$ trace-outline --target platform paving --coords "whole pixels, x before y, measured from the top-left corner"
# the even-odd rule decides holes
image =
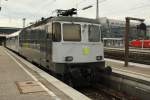
[[[3,47],[0,47],[0,100],[49,100],[52,98],[44,91],[45,92],[29,93],[25,94],[21,94],[16,84],[16,82],[35,81],[31,78],[31,77],[18,66],[19,65],[15,63],[4,51]]]
[[[0,47],[0,100],[77,100],[82,97],[86,100],[90,100],[89,98],[79,93],[72,89],[68,88],[69,87],[65,85],[56,79],[55,79],[44,72],[36,68],[35,72],[22,62],[18,60],[15,57],[13,58],[11,53],[8,52],[12,52],[3,47]],[[56,82],[57,83],[65,90],[70,91],[72,91],[69,93],[75,96],[72,99],[68,92],[68,94],[67,94],[57,87],[58,85],[55,86]],[[48,79],[52,81],[47,81],[47,79]],[[46,77],[44,80],[45,75],[47,78],[46,80]],[[40,76],[40,74],[41,74],[44,76]],[[22,58],[17,57],[20,59]],[[22,66],[23,68],[19,67]],[[27,64],[30,65],[32,64]],[[39,74],[37,73],[41,73]],[[16,63],[17,62],[19,63]]]
[[[106,63],[106,66],[111,66],[114,72],[115,70],[115,73],[117,69],[118,70],[121,72],[121,71],[129,75],[129,74],[133,74],[131,77],[133,77],[133,75],[135,76],[136,74],[138,78],[139,78],[143,77],[141,78],[148,81],[150,81],[150,65],[147,65],[135,63],[129,62],[129,64],[126,68],[124,65],[124,62],[122,61],[115,60],[109,59],[105,59]]]

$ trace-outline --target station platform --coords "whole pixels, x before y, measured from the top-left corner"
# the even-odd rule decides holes
[[[129,51],[134,52],[148,53],[150,53],[150,48],[133,48],[131,47],[130,46]],[[116,48],[108,47],[104,47],[105,50],[110,50],[114,51],[113,50],[118,51],[121,50],[119,51],[124,51],[126,49],[122,48]]]
[[[115,73],[117,73],[123,75],[124,75],[138,79],[144,80],[145,81],[150,82],[150,65],[147,65],[135,63],[129,62],[129,66],[127,67],[124,66],[124,62],[122,61],[111,59],[105,58],[106,64],[106,66],[110,66],[112,67],[112,71]]]
[[[90,98],[89,98],[77,91],[50,75],[36,67],[32,64],[29,62],[18,56],[14,53],[3,47],[0,47],[0,100],[90,100]]]

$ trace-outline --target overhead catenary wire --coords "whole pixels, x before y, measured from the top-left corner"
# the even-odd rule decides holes
[[[79,5],[83,3],[84,1],[84,3],[89,0],[83,0],[75,4],[78,5]]]
[[[80,9],[77,10],[79,11],[84,10],[84,8],[89,7],[90,8],[96,5],[96,2],[93,3],[88,5],[88,6],[80,8]],[[100,3],[99,4],[104,2],[108,0],[102,0],[98,2]]]
[[[41,6],[40,7],[40,8],[35,11],[37,12],[34,12],[35,15],[41,13],[39,12],[43,11],[43,9],[47,7],[48,4],[48,7],[51,7],[54,2],[56,2],[56,0],[51,0],[51,2],[47,1],[49,2],[45,3]],[[42,17],[41,15],[40,17]],[[43,14],[43,16],[44,16],[44,15]]]
[[[26,12],[24,11],[20,12],[22,11],[18,11],[14,12],[12,8],[12,10],[11,9],[9,10],[10,12],[11,10],[11,15],[10,13],[3,13],[2,11],[1,16],[9,17],[8,16],[10,17],[8,18],[15,18],[15,19],[18,18],[19,18],[23,15],[28,16],[25,18],[30,19],[30,18],[36,20],[37,20],[41,18],[41,17],[48,16],[48,13],[50,16],[52,12],[53,15],[52,9],[54,11],[56,1],[60,1],[58,0],[45,0],[43,3],[42,0],[40,0],[40,4],[39,5],[35,5],[37,6],[31,11],[33,12],[26,11]],[[102,14],[111,14],[115,15],[117,13],[122,14],[120,13],[130,12],[137,11],[135,10],[141,9],[146,7],[150,7],[150,4],[144,4],[145,5],[138,6],[131,8],[130,8],[126,10],[114,11],[110,11]],[[82,10],[84,6],[82,5],[87,5],[88,7],[88,2],[90,6],[95,6],[96,4],[96,0],[92,1],[94,0],[77,0],[80,1],[76,3],[80,6],[79,7],[78,11],[82,11]],[[99,4],[106,1],[106,0],[99,0]],[[143,1],[140,1],[136,3],[138,4],[139,3],[142,4],[145,2],[141,3]],[[103,4],[99,7],[104,6],[105,6],[105,4]],[[4,0],[0,0],[1,1],[6,1]],[[4,8],[6,8],[5,5]],[[50,8],[54,7],[53,8],[53,9]],[[12,14],[12,13],[16,13],[14,14]],[[24,17],[20,18],[22,19]],[[27,13],[26,15],[24,14]],[[107,1],[106,3],[108,3]],[[114,10],[113,8],[112,10]],[[110,0],[107,0],[108,1]],[[7,9],[8,10],[8,7]],[[17,16],[15,17],[17,18],[14,17]]]
[[[110,11],[112,13],[104,13],[107,14],[115,14],[119,13],[119,14],[127,12],[131,12],[142,8],[150,7],[150,4],[145,4],[143,5],[131,8],[125,10],[117,11],[112,11],[114,12]]]
[[[38,17],[36,18],[33,16],[38,15],[41,17],[40,15],[40,11],[43,11],[41,9],[45,7],[43,6],[49,5],[47,4],[52,5],[50,4],[54,2],[57,0],[45,0],[45,2],[41,3],[39,3],[41,4],[37,6],[40,8],[35,11],[34,13],[34,10],[32,14],[32,12],[28,13],[28,17],[26,16],[21,17],[20,15],[25,15],[25,12],[21,12],[15,11],[12,9],[7,8],[10,6],[6,5],[3,7],[6,9],[3,9],[8,11],[2,11],[4,12],[0,15],[3,16],[4,18],[8,17],[9,21],[9,24],[13,18],[14,19],[16,20],[17,19],[27,18],[27,20],[30,19],[32,19],[32,22],[34,19],[34,21],[40,18]],[[10,13],[7,13],[8,12]]]
[[[0,0],[0,12],[2,9],[2,0]],[[7,1],[9,0],[4,0]]]
[[[0,12],[2,7],[1,6],[1,1],[3,0],[0,0]]]

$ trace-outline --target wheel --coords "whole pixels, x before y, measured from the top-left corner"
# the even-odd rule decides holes
[[[74,88],[74,85],[72,80],[70,78],[67,83],[68,85]]]
[[[108,65],[105,69],[105,71],[109,76],[112,72],[112,68],[109,66]]]

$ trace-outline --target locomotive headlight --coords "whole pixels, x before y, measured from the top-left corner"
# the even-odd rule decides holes
[[[96,60],[102,60],[102,56],[96,56]]]
[[[66,58],[65,56],[65,61],[73,61],[73,57],[71,56],[67,56]]]

